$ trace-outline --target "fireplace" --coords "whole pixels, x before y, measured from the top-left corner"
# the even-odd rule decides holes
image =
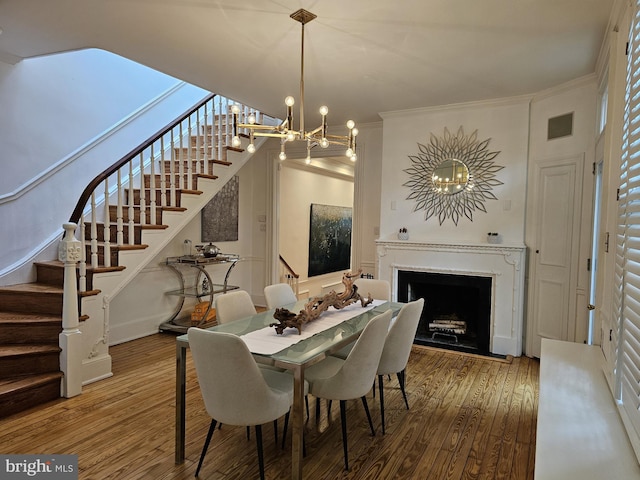
[[[488,355],[490,329],[492,278],[481,276],[445,274],[428,272],[405,271],[401,270],[398,275],[397,298],[401,303],[423,298],[425,302],[414,343]]]
[[[413,241],[379,240],[377,244],[377,270],[379,279],[387,279],[391,284],[393,300],[402,301],[423,297],[425,301],[422,323],[426,325],[419,333],[418,343],[427,339],[453,344],[456,340],[463,345],[457,348],[483,353],[518,356],[522,354],[525,247],[521,245],[497,244],[442,244]],[[456,303],[465,308],[472,302],[475,306],[463,311],[438,313],[437,318],[431,312],[442,310],[440,303],[449,304]],[[453,293],[446,293],[442,290],[450,287]],[[472,339],[473,346],[467,345]],[[458,300],[464,298],[464,303]],[[406,281],[408,285],[401,285]]]

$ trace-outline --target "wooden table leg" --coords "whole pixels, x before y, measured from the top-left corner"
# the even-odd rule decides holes
[[[303,366],[297,366],[294,371],[294,392],[293,409],[292,450],[292,473],[291,478],[295,480],[302,480],[303,454],[304,416],[304,370]]]
[[[185,455],[185,441],[186,419],[185,405],[186,395],[186,346],[182,345],[178,343],[176,349],[176,395],[175,428],[175,464],[180,464],[184,463]]]

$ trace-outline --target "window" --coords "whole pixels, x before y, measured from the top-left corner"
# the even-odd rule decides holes
[[[614,306],[618,315],[618,328],[613,339],[616,362],[615,369],[615,395],[621,406],[621,414],[636,453],[640,458],[640,204],[640,16],[638,7],[640,0],[636,1],[630,33],[626,81],[625,104],[622,138],[622,156],[620,194],[618,209],[618,226],[616,248],[615,289]]]
[[[608,87],[605,82],[604,89],[603,87],[599,95],[599,108],[598,114],[599,118],[598,122],[599,126],[598,130],[598,134],[601,134],[605,129],[607,120],[608,100]]]

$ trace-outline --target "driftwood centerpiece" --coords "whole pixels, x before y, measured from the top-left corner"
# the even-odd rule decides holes
[[[360,276],[361,269],[356,274],[344,273],[342,278],[342,282],[345,287],[345,291],[339,294],[333,290],[322,297],[310,300],[297,315],[285,308],[276,308],[274,318],[280,323],[271,323],[270,326],[275,327],[277,334],[283,334],[285,328],[296,328],[301,335],[303,325],[318,318],[322,313],[332,306],[337,309],[341,309],[360,300],[362,307],[371,304],[373,300],[370,295],[364,299],[358,292],[358,287],[353,283],[353,279]]]

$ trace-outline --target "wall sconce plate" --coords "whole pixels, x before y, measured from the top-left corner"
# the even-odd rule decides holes
[[[407,200],[414,200],[416,204],[413,211],[425,210],[425,221],[435,215],[438,219],[441,226],[448,217],[456,226],[463,215],[473,222],[473,212],[478,210],[486,213],[485,200],[498,200],[492,191],[493,187],[504,184],[495,177],[497,172],[504,168],[493,161],[500,152],[491,152],[488,148],[490,140],[477,141],[477,129],[471,135],[465,135],[462,125],[454,136],[445,128],[442,138],[431,134],[429,144],[425,145],[418,143],[419,154],[409,156],[413,166],[404,170],[411,178],[403,184],[412,190]]]

